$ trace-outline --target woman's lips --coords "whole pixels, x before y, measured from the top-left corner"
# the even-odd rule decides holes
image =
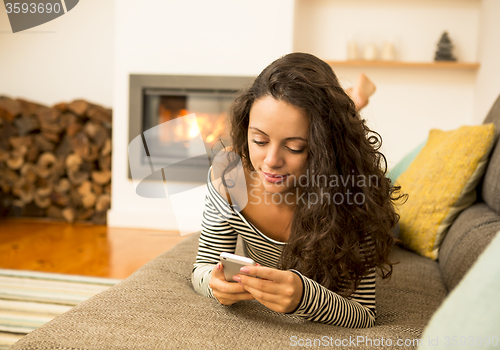
[[[286,179],[289,175],[283,175],[273,176],[270,174],[263,172],[264,177],[266,181],[273,183],[277,183],[282,181]]]

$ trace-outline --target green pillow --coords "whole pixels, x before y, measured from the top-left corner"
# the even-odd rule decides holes
[[[498,257],[500,256],[500,235],[498,232],[495,237],[457,286],[444,301],[432,317],[423,334],[419,350],[454,349],[500,349],[500,334],[499,330],[500,320],[500,304],[498,300],[500,288],[500,265]]]
[[[426,140],[409,153],[399,162],[387,173],[387,177],[391,179],[392,183],[396,183],[395,182],[400,175],[408,168],[419,153],[421,150],[425,145],[427,141],[427,138]]]

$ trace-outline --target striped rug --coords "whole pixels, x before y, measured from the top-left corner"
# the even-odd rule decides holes
[[[106,290],[121,280],[115,279],[61,274],[4,269],[0,269],[0,349],[7,349],[23,336],[51,320],[55,317],[67,311],[76,305],[94,295]]]

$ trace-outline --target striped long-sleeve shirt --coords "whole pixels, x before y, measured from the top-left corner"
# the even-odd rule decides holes
[[[263,266],[276,268],[285,243],[274,240],[268,237],[261,232],[239,212],[234,210],[214,187],[210,179],[211,169],[209,169],[207,182],[208,193],[205,199],[205,207],[202,220],[202,226],[197,257],[194,266],[192,276],[192,284],[197,293],[215,298],[209,285],[212,270],[219,261],[220,252],[235,253],[238,235],[242,236],[243,248],[245,255]],[[363,278],[357,290],[347,299],[326,288],[295,270],[289,270],[295,273],[301,278],[303,285],[303,293],[301,301],[293,313],[308,320],[345,327],[356,328],[370,327],[374,325],[376,312],[375,307],[375,269],[371,273]]]

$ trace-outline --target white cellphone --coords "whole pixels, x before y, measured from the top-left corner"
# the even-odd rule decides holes
[[[255,265],[255,263],[252,259],[234,254],[223,252],[220,255],[220,260],[223,267],[224,275],[227,282],[236,282],[232,278],[234,275],[241,274],[240,269],[241,267],[251,265]]]

